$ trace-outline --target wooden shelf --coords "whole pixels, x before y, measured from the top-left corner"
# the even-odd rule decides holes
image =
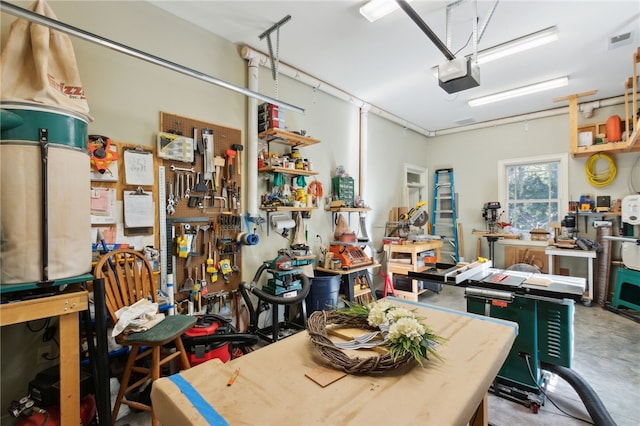
[[[269,166],[258,169],[258,172],[261,173],[271,173],[269,172],[278,173],[282,173],[291,175],[310,176],[319,174],[319,172],[306,170],[286,168],[282,167]]]
[[[273,212],[281,211],[284,212],[292,212],[305,211],[309,211],[317,209],[317,207],[303,207],[283,206],[261,206],[260,209],[264,211]]]
[[[320,140],[301,135],[280,129],[272,128],[258,134],[258,137],[263,140],[269,143],[274,142],[295,147],[303,147],[313,145],[319,143]]]
[[[640,152],[640,143],[637,142],[640,138],[640,126],[635,115],[638,108],[638,63],[640,63],[640,47],[634,53],[632,58],[633,76],[624,83],[625,111],[625,117],[622,121],[622,125],[627,129],[633,128],[633,132],[623,141],[586,146],[578,146],[578,134],[580,130],[589,131],[594,131],[594,137],[605,129],[606,125],[601,123],[582,126],[578,126],[578,97],[595,95],[596,91],[593,91],[570,95],[566,97],[554,99],[555,102],[569,100],[569,124],[570,128],[569,151],[573,157],[581,157],[590,156],[597,153],[618,154],[632,152]],[[628,110],[631,103],[631,111]]]
[[[408,271],[417,272],[421,272],[425,271],[429,269],[429,265],[419,266],[415,266],[411,264],[396,263],[391,261],[388,266],[390,272],[404,275],[408,275]]]
[[[301,135],[280,129],[272,128],[258,134],[258,137],[268,143],[273,142],[286,145],[293,147],[304,147],[316,144],[320,142],[320,140]],[[311,176],[320,174],[316,171],[313,171],[300,169],[279,167],[275,166],[267,166],[258,169],[258,173],[280,173],[297,176]],[[274,212],[309,212],[318,208],[317,206],[308,207],[278,206],[261,205],[259,209],[269,213]]]
[[[395,293],[396,291],[396,297],[400,299],[408,300],[416,302],[418,301],[418,296],[426,292],[427,290],[428,289],[417,290],[416,292],[412,292],[401,290],[397,290],[396,288]]]
[[[421,242],[417,242],[413,244],[384,244],[384,250],[387,251],[390,249],[392,253],[409,253],[415,255],[415,254],[430,250],[434,250],[438,251],[443,245],[443,240],[431,240],[429,241]]]
[[[635,141],[637,141],[639,132],[634,132],[634,139],[626,142],[619,142],[598,144],[589,146],[579,146],[573,151],[571,153],[573,157],[581,157],[590,156],[597,153],[603,153],[616,154],[632,152],[640,152],[640,144],[636,144]]]
[[[353,207],[328,207],[330,208],[325,208],[325,211],[337,213],[342,212],[367,212],[372,210],[368,207],[361,208]]]
[[[361,285],[355,285],[354,288],[354,298],[360,297],[360,296],[371,293],[371,289],[370,288],[366,288],[364,289],[359,286]]]

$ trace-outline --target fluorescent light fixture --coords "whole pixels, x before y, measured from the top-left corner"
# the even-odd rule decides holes
[[[480,50],[477,57],[477,64],[481,65],[513,54],[518,53],[556,41],[559,37],[557,27],[553,26],[506,42],[486,49]],[[437,66],[430,68],[435,77],[438,77],[438,67]],[[468,55],[465,57],[469,58],[473,55]]]
[[[359,9],[361,15],[371,22],[374,22],[379,19],[391,13],[399,8],[398,3],[394,0],[371,0]],[[407,0],[408,4],[409,3],[414,0]]]
[[[482,64],[517,53],[521,52],[556,41],[559,37],[557,28],[554,26],[509,41],[480,51],[478,52],[477,63]]]
[[[468,100],[468,105],[472,107],[483,105],[516,97],[522,96],[556,88],[567,86],[569,78],[567,76],[563,77],[538,83],[522,87],[493,94]]]

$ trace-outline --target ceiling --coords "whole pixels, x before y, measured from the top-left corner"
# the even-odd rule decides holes
[[[258,36],[289,14],[292,18],[281,27],[279,34],[279,58],[281,62],[314,77],[428,132],[446,129],[565,106],[568,103],[553,103],[554,98],[595,90],[597,95],[580,98],[580,103],[623,95],[623,84],[632,74],[632,54],[640,44],[640,1],[535,1],[501,0],[490,15],[495,0],[464,0],[450,12],[449,20],[451,39],[449,49],[458,56],[472,53],[472,42],[465,46],[473,31],[474,3],[480,25],[487,24],[477,47],[481,50],[551,26],[558,27],[559,40],[550,44],[480,65],[480,86],[449,95],[440,86],[431,68],[446,61],[445,56],[403,10],[399,9],[372,24],[359,14],[359,7],[366,1],[171,1],[163,0],[150,3],[239,45],[247,45],[266,54],[269,50],[267,40]],[[468,99],[563,76],[569,76],[568,86],[473,108],[467,105]],[[446,42],[446,12],[449,1],[416,1],[409,4],[441,41]],[[631,39],[610,47],[610,38],[631,32]],[[296,104],[280,91],[279,99]],[[277,33],[272,33],[271,40],[275,50]]]

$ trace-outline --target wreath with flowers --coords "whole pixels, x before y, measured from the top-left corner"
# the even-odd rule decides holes
[[[347,303],[347,307],[332,311],[317,311],[311,314],[307,322],[307,329],[311,342],[324,360],[333,368],[352,374],[377,374],[395,370],[415,362],[423,366],[423,360],[428,360],[431,355],[441,360],[441,356],[437,354],[437,346],[446,340],[433,332],[414,311],[393,305],[387,301],[379,301],[364,305]],[[335,334],[336,328],[355,328],[369,330],[367,334],[355,337],[349,342],[334,342],[328,337],[329,333]],[[373,349],[377,349],[381,352],[378,356],[362,357],[352,357],[345,353],[343,349]]]

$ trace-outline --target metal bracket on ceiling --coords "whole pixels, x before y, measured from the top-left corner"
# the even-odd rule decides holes
[[[477,58],[477,45],[485,30],[487,25],[493,14],[498,4],[499,0],[495,0],[485,21],[481,25],[479,30],[478,25],[477,0],[457,0],[447,5],[446,10],[446,36],[444,44],[437,36],[414,10],[409,5],[407,1],[403,0],[397,0],[395,1],[429,38],[448,60],[455,60],[455,55],[451,50],[451,29],[449,24],[451,12],[456,8],[467,2],[471,2],[473,6],[473,26],[472,30],[473,44],[473,56]]]
[[[495,0],[491,7],[485,20],[480,24],[477,11],[477,0],[458,0],[447,5],[446,10],[446,44],[449,49],[451,49],[451,31],[449,23],[451,14],[454,9],[469,1],[472,2],[473,12],[473,25],[472,29],[473,45],[473,52],[474,60],[477,56],[477,46],[481,39],[488,24],[492,17],[499,2],[499,0]]]
[[[279,33],[280,27],[287,23],[291,19],[291,15],[287,15],[268,29],[258,36],[260,40],[266,37],[268,46],[271,63],[272,74],[273,80],[277,80],[277,75],[278,73],[277,66],[279,58]],[[271,35],[275,30],[277,34],[276,46],[276,50],[275,54],[272,46]]]
[[[477,3],[476,0],[469,0],[472,4],[473,12],[472,36],[473,58],[475,62],[477,55],[477,45],[479,40],[478,33]],[[467,0],[459,0],[454,2],[447,5],[446,10],[446,46],[451,50],[451,28],[449,24],[452,11],[463,3],[467,3]]]

